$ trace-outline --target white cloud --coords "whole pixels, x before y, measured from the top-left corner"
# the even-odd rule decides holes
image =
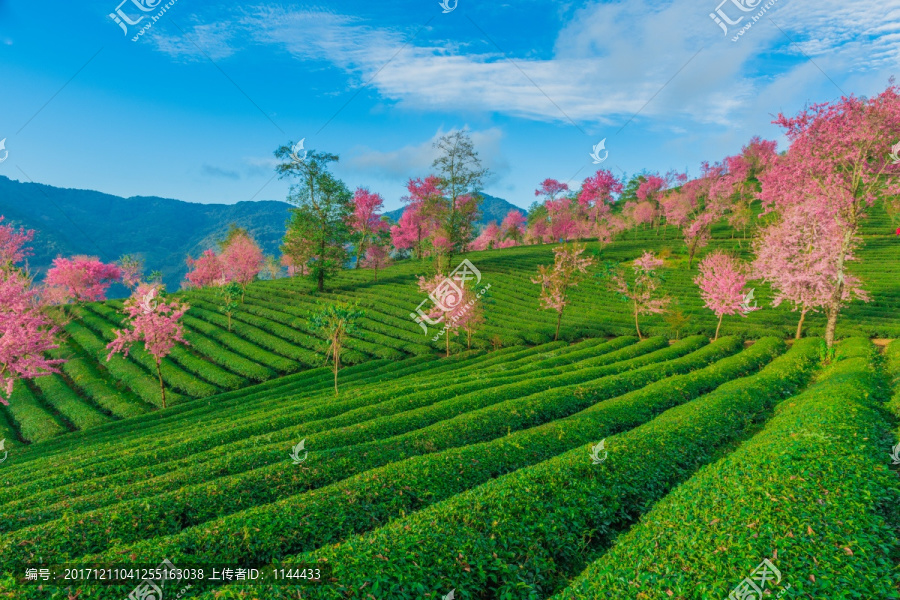
[[[550,122],[574,121],[586,127],[622,125],[639,112],[638,120],[680,121],[728,126],[754,109],[760,98],[784,102],[791,108],[810,97],[810,89],[797,84],[798,77],[812,84],[831,85],[818,68],[838,82],[852,72],[869,72],[868,85],[884,84],[885,70],[894,67],[900,57],[900,0],[821,0],[815,3],[781,0],[735,44],[708,18],[718,0],[673,0],[665,4],[644,0],[593,3],[576,10],[558,34],[551,59],[507,57],[498,51],[476,53],[464,51],[457,43],[431,40],[427,32],[405,31],[373,27],[357,17],[339,14],[327,9],[292,9],[268,6],[240,8],[232,20],[196,26],[189,32],[200,47],[214,58],[229,55],[238,36],[253,43],[279,46],[302,61],[321,61],[346,71],[357,86],[370,82],[383,98],[417,110],[490,112]],[[197,54],[195,46],[183,40],[158,39],[159,49],[177,56]],[[389,164],[409,161],[398,154],[379,158]],[[765,64],[766,53],[779,53],[783,57]],[[811,68],[804,55],[812,57],[818,67]]]
[[[409,145],[394,150],[384,151],[363,147],[356,148],[354,154],[347,159],[346,164],[350,169],[396,179],[404,179],[413,174],[424,175],[428,173],[434,160],[438,155],[433,144],[448,132],[439,130],[429,139],[421,143]],[[502,152],[501,145],[503,134],[497,127],[481,131],[469,131],[470,136],[484,166],[490,169],[492,176],[488,182],[494,181],[509,171],[509,165]]]

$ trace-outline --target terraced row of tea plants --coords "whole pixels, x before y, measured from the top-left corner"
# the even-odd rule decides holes
[[[359,303],[367,313],[349,342],[343,359],[346,364],[433,356],[444,347],[442,341],[433,342],[434,326],[427,335],[409,316],[426,297],[417,289],[417,276],[429,274],[430,264],[415,260],[403,261],[380,273],[377,284],[369,270],[347,270],[333,280],[327,293],[316,293],[311,283],[300,278],[253,283],[233,319],[231,330],[211,289],[179,293],[192,307],[185,319],[189,347],[178,347],[161,365],[170,404],[204,398],[315,368],[324,364],[323,342],[310,327],[307,315],[321,303],[351,301]],[[0,434],[13,444],[46,440],[70,431],[83,430],[157,410],[161,399],[153,359],[138,348],[127,358],[117,355],[107,361],[106,345],[121,322],[121,300],[71,307],[65,327],[66,341],[57,354],[69,359],[61,373],[17,387],[9,407],[4,407],[0,416]],[[556,314],[539,309],[538,287],[531,282],[539,265],[552,263],[552,246],[531,246],[467,254],[482,274],[482,284],[492,286],[483,303],[487,321],[471,341],[474,348],[544,344],[553,339]],[[876,206],[866,226],[866,244],[855,267],[873,297],[869,304],[855,303],[846,309],[839,324],[838,335],[894,338],[900,331],[896,300],[900,295],[900,238],[890,234],[892,225],[881,207]],[[674,332],[661,316],[646,317],[642,323],[644,333],[672,338],[715,332],[716,318],[703,307],[684,250],[675,230],[633,230],[603,250],[589,243],[589,252],[597,252],[597,262],[632,260],[647,249],[667,255],[664,290],[679,302],[672,308],[683,311],[688,325]],[[589,279],[573,290],[564,318],[560,338],[571,341],[596,336],[631,335],[634,331],[631,311],[597,279]],[[760,285],[755,292],[762,309],[745,318],[727,318],[722,332],[752,339],[770,335],[787,338],[795,332],[797,315],[784,306],[774,310],[766,305],[771,294]],[[749,255],[750,241],[730,228],[720,225],[708,250],[722,247]],[[820,314],[807,317],[806,335],[821,335],[824,323]],[[450,344],[454,354],[466,349],[464,338]]]
[[[456,598],[722,598],[766,558],[781,569],[781,584],[813,598],[897,598],[899,484],[889,465],[895,422],[888,411],[890,369],[900,376],[900,344],[889,347],[887,367],[866,339],[845,340],[831,366],[821,367],[819,339],[804,339],[789,347],[778,337],[764,337],[749,345],[731,335],[711,344],[706,336],[692,336],[673,343],[661,337],[622,337],[461,352],[449,358],[372,359],[344,370],[342,395],[335,399],[328,369],[318,368],[14,449],[0,472],[0,598],[125,598],[134,586],[52,585],[21,581],[27,567],[42,564],[216,564],[271,569],[311,563],[325,569],[327,582],[308,587],[193,584],[188,598],[442,598],[453,590]]]

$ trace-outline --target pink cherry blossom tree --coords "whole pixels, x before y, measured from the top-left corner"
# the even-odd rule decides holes
[[[225,279],[225,268],[219,256],[212,249],[208,249],[197,259],[187,258],[187,266],[191,269],[186,276],[184,287],[189,288],[199,288],[217,285]]]
[[[368,247],[365,256],[362,261],[362,268],[371,269],[374,271],[374,279],[377,283],[378,271],[391,265],[392,261],[388,245],[383,244],[373,244]]]
[[[16,229],[9,225],[3,225],[4,217],[0,215],[0,268],[7,268],[20,262],[28,256],[32,256],[31,248],[25,245],[32,241],[34,236],[34,230],[26,230],[23,228]]]
[[[745,318],[749,312],[758,309],[747,305],[746,300],[748,293],[745,287],[747,282],[746,269],[738,260],[718,250],[706,256],[699,266],[699,273],[694,281],[700,288],[701,296],[706,307],[714,312],[719,320],[714,339],[717,340],[724,316],[738,314]]]
[[[440,223],[441,209],[443,205],[443,192],[440,179],[435,176],[430,176],[423,179],[410,179],[406,186],[410,194],[402,199],[407,205],[397,225],[391,228],[391,236],[394,247],[400,250],[412,250],[414,257],[424,259],[429,250],[429,240],[436,232]]]
[[[501,239],[501,228],[493,221],[486,225],[477,238],[471,243],[471,249],[478,251],[485,250],[497,247]]]
[[[441,333],[445,335],[446,356],[450,357],[450,336],[465,324],[464,316],[467,311],[467,304],[470,299],[466,294],[466,288],[450,288],[446,287],[447,277],[438,273],[430,279],[420,277],[418,283],[420,291],[440,300],[428,313],[428,317],[434,321],[439,321],[444,324]]]
[[[280,261],[281,265],[286,268],[288,277],[293,277],[299,275],[304,276],[309,275],[309,270],[306,264],[297,264],[293,256],[286,254],[282,254]]]
[[[143,277],[144,265],[143,261],[139,258],[128,255],[124,255],[119,260],[117,264],[121,272],[121,282],[128,288],[133,289],[142,282]]]
[[[507,241],[512,240],[515,246],[523,242],[526,232],[527,217],[520,210],[510,210],[505,217],[500,226],[502,238]]]
[[[7,405],[17,380],[32,378],[58,372],[57,368],[64,360],[46,358],[45,353],[59,347],[56,337],[58,330],[42,309],[42,303],[29,278],[16,268],[0,268],[0,391],[0,403]]]
[[[255,241],[247,234],[241,233],[234,236],[227,244],[219,257],[222,267],[224,282],[235,282],[242,287],[241,302],[243,303],[247,286],[256,280],[264,265],[265,259],[263,252]]]
[[[114,330],[116,338],[106,346],[109,351],[107,362],[114,354],[121,353],[127,357],[133,344],[143,342],[146,351],[155,358],[157,373],[161,391],[161,408],[166,409],[166,399],[165,386],[161,371],[161,361],[170,354],[177,343],[189,345],[183,336],[184,332],[181,320],[190,306],[176,301],[167,301],[159,296],[159,287],[143,284],[137,287],[132,295],[124,304],[124,312],[128,319],[127,329]]]
[[[604,275],[607,280],[608,289],[616,293],[623,301],[631,303],[636,329],[639,339],[643,339],[639,321],[640,315],[659,314],[664,313],[671,299],[658,291],[662,281],[658,271],[664,265],[663,261],[650,252],[645,251],[642,256],[632,262],[633,272],[633,281],[629,282],[624,269],[616,263],[607,263]]]
[[[792,310],[800,313],[795,338],[800,339],[805,318],[808,312],[818,312],[827,306],[839,282],[835,273],[836,263],[832,258],[839,249],[842,242],[840,234],[834,221],[818,221],[808,219],[802,210],[789,210],[778,221],[761,230],[754,242],[755,259],[753,269],[755,276],[770,284],[774,293],[772,305],[776,307],[785,301],[792,305]],[[842,303],[847,304],[855,298],[868,302],[869,298],[858,278],[848,274],[843,279]],[[855,260],[851,254],[846,260]]]
[[[593,258],[581,256],[587,247],[577,244],[570,246],[566,245],[554,248],[554,265],[542,265],[538,267],[538,276],[531,281],[541,286],[540,302],[543,309],[553,310],[558,313],[554,340],[558,340],[562,317],[569,300],[569,291],[580,283],[588,269],[593,263]]]
[[[761,198],[766,209],[784,214],[791,208],[801,211],[807,219],[835,223],[835,233],[840,241],[829,259],[836,284],[824,309],[827,318],[825,336],[828,347],[833,348],[838,317],[845,302],[846,279],[849,274],[847,261],[857,246],[859,228],[868,208],[880,197],[887,198],[900,194],[900,165],[894,165],[889,156],[891,144],[900,138],[900,89],[892,83],[884,92],[870,98],[844,97],[838,101],[814,105],[802,111],[795,118],[780,114],[775,122],[783,128],[790,143],[787,154],[778,157],[761,177]]]
[[[380,212],[383,210],[384,200],[379,194],[370,192],[367,188],[359,187],[354,194],[353,200],[354,206],[354,212],[350,220],[350,225],[354,232],[354,239],[356,247],[356,268],[361,268],[361,261],[366,254],[369,247],[373,242],[375,236],[388,225],[382,221]]]
[[[535,192],[535,196],[544,198],[545,215],[549,228],[549,237],[555,241],[567,241],[575,238],[579,231],[571,198],[564,196],[569,190],[569,186],[554,179],[545,179]]]
[[[53,265],[46,274],[46,284],[53,289],[48,295],[59,300],[81,302],[102,301],[106,299],[106,293],[109,287],[122,278],[122,270],[116,265],[103,263],[94,257],[76,256],[70,259],[59,257],[53,261]]]
[[[578,219],[581,230],[579,237],[588,238],[592,237],[597,239],[602,248],[612,240],[616,234],[624,228],[624,222],[619,215],[613,215],[611,207],[617,195],[621,194],[623,190],[623,182],[608,170],[598,170],[594,175],[585,179],[577,196],[578,208]]]

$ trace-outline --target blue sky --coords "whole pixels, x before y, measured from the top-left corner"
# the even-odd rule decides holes
[[[695,0],[599,2],[478,2],[462,0],[446,15],[437,0],[309,3],[227,3],[193,0],[115,0],[48,1],[0,0],[0,139],[7,138],[8,159],[0,164],[0,175],[65,187],[94,189],[122,196],[152,195],[205,203],[286,198],[288,183],[273,178],[274,149],[305,137],[305,147],[341,155],[336,171],[350,187],[365,186],[384,195],[388,208],[398,208],[407,178],[428,175],[434,138],[453,129],[467,127],[492,174],[484,191],[526,207],[541,179],[551,176],[576,186],[596,169],[588,153],[604,137],[610,154],[603,167],[624,172],[686,170],[697,175],[700,163],[735,153],[754,133],[783,142],[771,116],[848,94],[871,95],[883,89],[900,64],[900,5],[897,1],[777,0]],[[709,17],[718,8],[733,21],[744,16],[727,34]],[[118,9],[133,21],[145,17],[125,34],[109,15]],[[767,4],[773,6],[735,42],[731,38]],[[164,15],[135,42],[131,38],[169,4]]]

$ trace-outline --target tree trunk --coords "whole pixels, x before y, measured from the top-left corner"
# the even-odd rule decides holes
[[[158,377],[161,389],[162,407],[164,410],[166,407],[166,401],[165,388],[161,373],[160,359],[158,357],[156,360],[156,365]]]
[[[450,333],[450,328],[448,327],[446,331],[445,337],[446,341],[446,357],[449,357],[450,355],[449,337]]]
[[[561,310],[558,314],[558,320],[557,320],[555,336],[554,341],[558,341],[561,323],[562,316],[562,312]]]
[[[317,289],[320,293],[324,291],[324,270],[320,265],[319,271],[317,277]]]
[[[472,333],[470,329],[467,329],[467,349],[471,351],[471,333]]]
[[[801,339],[802,329],[807,311],[806,307],[801,311],[801,315],[796,332],[795,339],[797,340]]]
[[[825,337],[827,348],[831,349],[834,344],[836,325],[839,309],[833,306],[829,306],[826,310],[827,318]]]
[[[338,397],[338,378],[340,355],[340,350],[339,346],[335,344],[333,353],[334,373],[334,382],[335,396]]]
[[[714,339],[713,341],[717,341],[722,323],[724,315],[724,314],[725,313],[721,314],[719,320]]]
[[[637,308],[637,304],[635,301],[634,306],[634,316],[636,328],[639,339],[639,341],[643,339],[641,331],[639,326],[639,322],[638,317],[639,317]]]
[[[837,319],[839,315],[841,303],[843,298],[844,284],[844,266],[845,258],[849,251],[851,245],[853,234],[853,230],[847,230],[844,235],[841,252],[838,258],[837,271],[838,283],[826,308],[827,322],[825,336],[826,345],[828,349],[833,348],[835,336]]]

